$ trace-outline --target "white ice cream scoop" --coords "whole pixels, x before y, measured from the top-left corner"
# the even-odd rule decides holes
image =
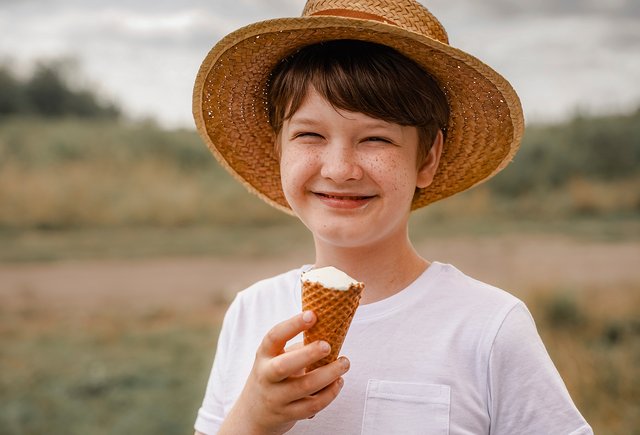
[[[302,274],[301,281],[314,282],[321,284],[323,287],[343,291],[347,291],[351,286],[359,283],[359,282],[340,270],[332,266],[315,269],[312,269]]]

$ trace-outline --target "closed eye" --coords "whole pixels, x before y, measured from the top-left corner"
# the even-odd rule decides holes
[[[314,132],[298,132],[300,133],[295,133],[293,136],[294,139],[299,138],[322,138],[322,135],[319,134]]]
[[[391,140],[384,137],[377,136],[371,136],[373,137],[368,137],[364,140],[366,141],[371,142],[376,142],[393,143]]]

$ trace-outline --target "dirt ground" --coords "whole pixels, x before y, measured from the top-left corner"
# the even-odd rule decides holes
[[[0,263],[0,305],[3,311],[36,306],[64,316],[89,316],[115,310],[126,314],[130,310],[139,313],[165,309],[185,313],[207,305],[224,303],[232,298],[234,293],[259,279],[293,268],[312,259],[310,253],[296,253],[287,257],[248,260],[217,258],[171,258],[135,260],[95,260],[42,263]],[[640,289],[640,242],[588,242],[556,236],[499,236],[501,237],[436,239],[419,245],[418,250],[429,259],[452,263],[468,274],[518,294],[542,288],[579,290],[583,288],[606,288],[610,286],[629,286]]]

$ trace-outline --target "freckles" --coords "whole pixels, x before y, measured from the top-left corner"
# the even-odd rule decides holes
[[[282,168],[290,169],[296,172],[306,171],[313,167],[315,163],[314,157],[308,154],[304,153],[298,153],[294,154],[287,155],[284,160],[283,158]]]
[[[394,159],[388,157],[384,157],[376,156],[373,160],[372,167],[375,171],[386,174],[392,171],[392,169],[395,165]]]
[[[398,163],[397,159],[390,157],[375,157],[374,162],[373,169],[378,173],[382,175],[386,178],[393,178],[396,184],[402,176],[406,176],[406,170],[398,170],[402,167]]]
[[[412,172],[412,168],[408,167],[405,157],[401,156],[386,154],[380,154],[372,157],[369,161],[369,169],[373,178],[385,185],[387,190],[396,194],[406,191],[414,192],[415,186],[412,180],[415,174]]]
[[[314,164],[314,160],[312,156],[306,155],[303,158],[302,163],[305,168],[306,169],[307,169],[311,168]]]

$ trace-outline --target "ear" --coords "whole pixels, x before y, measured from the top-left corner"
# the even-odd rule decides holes
[[[431,184],[438,167],[443,148],[444,137],[441,130],[439,130],[427,155],[418,170],[416,186],[419,188],[426,188]]]

